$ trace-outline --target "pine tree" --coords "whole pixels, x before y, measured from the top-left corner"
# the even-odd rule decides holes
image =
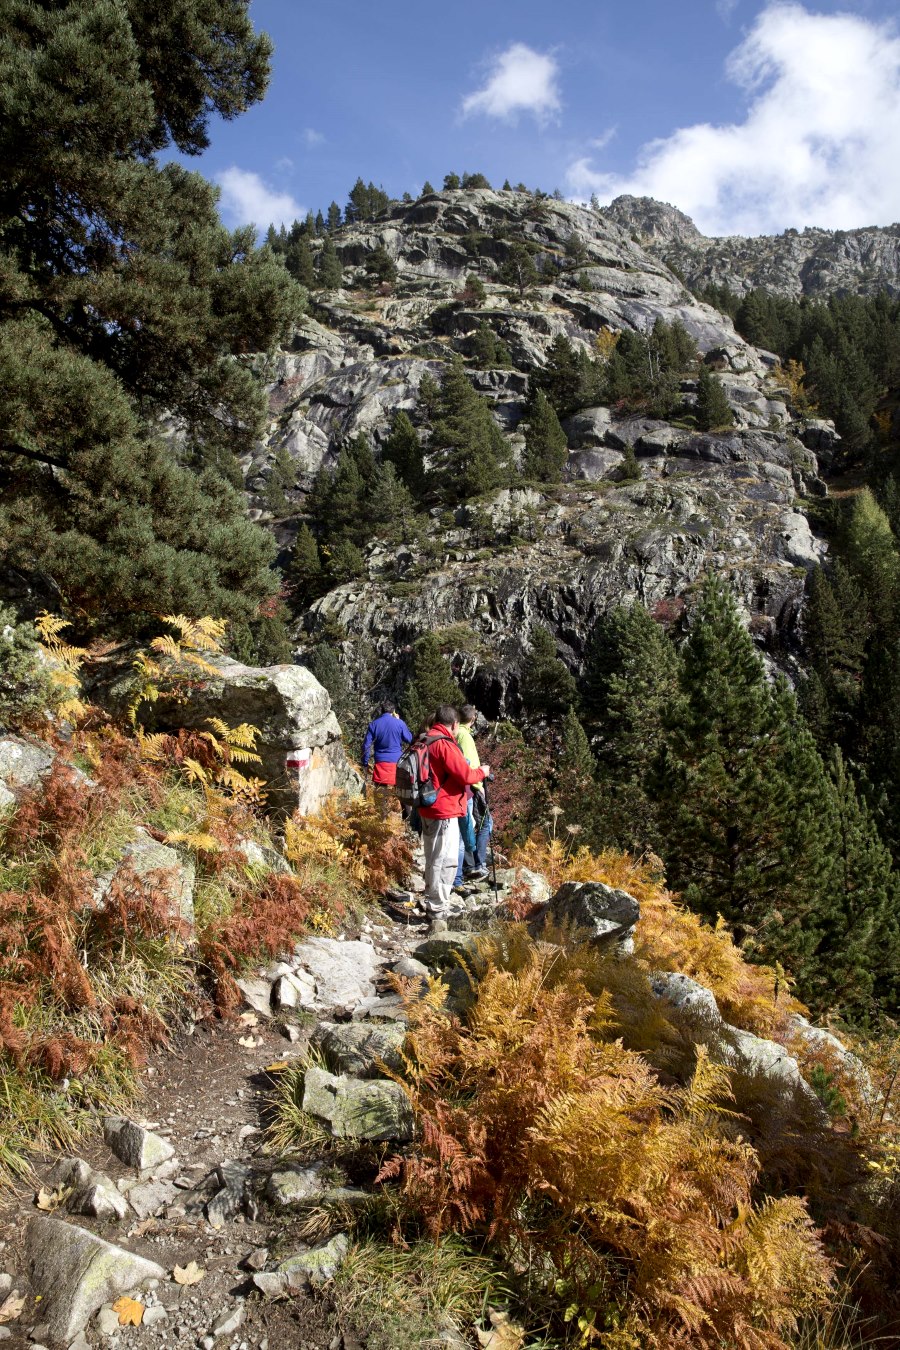
[[[655,797],[648,792],[648,779],[662,746],[665,716],[678,696],[679,657],[674,643],[640,603],[618,608],[597,620],[587,645],[580,695],[583,718],[592,739],[598,763],[598,776],[602,792],[602,808],[597,815],[603,840],[639,854],[650,848],[660,850],[660,835]]]
[[[300,610],[305,609],[322,594],[325,588],[323,581],[323,571],[318,547],[314,534],[304,522],[300,527],[290,555],[287,571],[287,580],[292,589],[296,605]]]
[[[375,535],[390,542],[409,542],[414,528],[415,506],[410,490],[398,475],[393,463],[385,460],[376,470],[367,504],[368,515]]]
[[[540,280],[531,252],[525,244],[517,242],[510,245],[508,255],[498,272],[498,279],[504,284],[515,288],[521,297]]]
[[[722,384],[706,364],[702,364],[698,375],[696,412],[697,424],[701,430],[708,431],[733,425],[734,418]]]
[[[332,201],[328,209],[327,222],[327,229],[329,233],[333,233],[342,226],[342,215],[340,206],[337,202]]]
[[[568,460],[568,443],[555,412],[542,390],[537,389],[531,401],[526,415],[525,436],[525,448],[522,460],[522,472],[525,477],[539,481],[554,483],[560,482]]]
[[[393,465],[399,477],[406,485],[415,500],[420,500],[425,489],[425,471],[422,450],[418,434],[407,413],[401,409],[395,416],[390,435],[382,447],[382,461]]]
[[[535,386],[543,390],[560,419],[564,419],[580,408],[595,405],[601,401],[603,378],[603,370],[583,351],[577,352],[566,337],[560,333],[549,346],[545,366],[533,376]]]
[[[368,500],[375,477],[375,462],[366,435],[360,434],[341,445],[334,468],[322,466],[315,477],[309,501],[309,508],[317,529],[330,547],[342,539],[358,545],[364,543],[371,537],[371,523],[368,507]]]
[[[814,568],[808,583],[808,596],[803,616],[804,646],[807,663],[806,677],[800,687],[801,704],[822,751],[836,743],[854,753],[857,745],[857,722],[862,694],[867,640],[871,625],[864,593],[845,565],[838,559],[828,576],[822,568]]]
[[[326,232],[326,226],[325,217],[320,209],[315,216],[315,233],[317,237],[322,237]]]
[[[405,719],[414,733],[430,725],[437,709],[443,704],[454,706],[458,709],[464,700],[464,695],[453,677],[448,661],[442,653],[437,638],[431,633],[427,633],[416,642],[409,677],[401,700]]]
[[[784,681],[770,685],[729,592],[716,580],[706,581],[691,633],[683,651],[679,678],[680,696],[665,716],[663,749],[655,779],[664,833],[664,856],[670,882],[684,893],[687,903],[712,919],[721,913],[760,960],[781,960],[801,982],[801,989],[811,989],[817,977],[816,950],[831,920],[826,884],[832,844],[826,771]]]
[[[0,473],[5,485],[0,517],[0,557],[21,571],[38,571],[84,619],[102,623],[117,614],[153,615],[166,610],[247,618],[276,587],[271,541],[245,519],[243,498],[229,485],[240,475],[236,457],[254,446],[266,416],[263,390],[249,367],[232,359],[236,353],[265,350],[281,339],[303,307],[303,295],[271,248],[255,249],[253,227],[230,233],[218,220],[215,189],[165,151],[194,156],[206,148],[209,115],[235,116],[260,99],[267,84],[270,43],[253,31],[244,6],[228,0],[185,0],[174,22],[162,22],[153,7],[74,2],[67,5],[11,8],[5,15],[0,85],[0,188],[4,203],[0,263],[6,302],[0,322]],[[162,413],[181,423],[183,438],[178,448],[157,438]]]
[[[338,289],[342,286],[343,280],[342,267],[331,236],[327,235],[318,259],[318,281],[322,288],[328,290]]]
[[[598,801],[598,792],[594,760],[586,733],[574,709],[571,705],[564,714],[561,728],[560,751],[555,763],[554,801],[562,810],[566,824],[578,826],[583,836],[579,842],[591,844],[595,842],[596,816]]]
[[[313,258],[308,239],[295,222],[288,236],[287,244],[284,254],[285,265],[293,277],[307,288],[313,288],[316,280],[314,271]]]
[[[421,195],[424,196],[434,194],[435,190],[429,180],[426,180],[422,187]]]
[[[449,363],[442,383],[437,418],[433,426],[431,446],[436,453],[432,475],[445,500],[452,502],[465,500],[501,486],[509,472],[509,457],[507,445],[491,414],[489,404],[475,392],[465,373],[461,360],[456,357]]]
[[[818,1004],[855,1020],[867,1020],[877,1006],[894,1012],[900,990],[900,877],[894,869],[888,848],[883,844],[865,802],[861,799],[838,749],[834,752],[830,768],[835,829],[828,892],[834,903],[834,917],[822,939],[818,954],[820,967]]]
[[[332,585],[338,586],[361,577],[365,575],[365,560],[361,549],[348,537],[339,537],[332,543],[325,546],[323,550],[327,560],[327,573]]]
[[[305,654],[303,662],[329,694],[333,711],[339,722],[345,744],[354,756],[358,753],[363,739],[367,718],[349,678],[336,653],[330,645],[323,641]]]
[[[392,283],[396,281],[398,273],[396,262],[382,245],[378,245],[367,257],[365,263],[365,270],[368,276],[379,282],[386,283]]]
[[[482,321],[477,327],[471,342],[471,357],[481,369],[498,369],[507,368],[512,365],[509,349],[486,322]]]
[[[459,175],[455,173],[450,173],[444,176],[443,185],[443,190],[447,191],[460,189],[461,183]]]
[[[575,703],[577,691],[575,681],[564,662],[558,657],[555,639],[547,628],[538,625],[531,633],[530,648],[525,659],[520,684],[520,695],[523,707],[531,718],[538,721],[555,721],[561,719]]]

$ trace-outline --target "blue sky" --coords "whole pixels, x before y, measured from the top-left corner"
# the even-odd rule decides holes
[[[422,0],[328,0],[315,6],[290,0],[253,0],[251,14],[276,43],[272,83],[263,103],[232,123],[213,123],[211,148],[194,164],[222,186],[222,213],[228,224],[286,219],[336,200],[343,205],[357,174],[381,184],[393,195],[417,191],[427,178],[439,188],[445,172],[481,171],[498,187],[505,178],[582,199],[595,192],[603,202],[624,191],[653,195],[685,209],[705,232],[754,234],[810,225],[841,228],[900,221],[900,33],[896,4],[877,0],[757,3],[753,0],[514,0],[457,0],[451,7]]]

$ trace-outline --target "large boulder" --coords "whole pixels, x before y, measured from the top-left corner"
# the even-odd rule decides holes
[[[370,1023],[366,1022],[348,1023],[320,1022],[313,1033],[310,1041],[333,1071],[363,1078],[380,1077],[385,1068],[396,1072],[402,1068],[401,1050],[406,1034],[406,1028],[399,1022]]]
[[[167,1274],[161,1266],[101,1239],[84,1229],[49,1216],[35,1216],[28,1221],[26,1232],[26,1251],[32,1287],[41,1297],[41,1319],[48,1326],[50,1339],[68,1346],[86,1325],[92,1314],[104,1304],[152,1279],[163,1280]]]
[[[171,708],[171,724],[204,729],[208,718],[220,718],[230,726],[248,722],[260,730],[257,749],[263,763],[246,771],[266,779],[270,807],[286,813],[315,811],[334,789],[358,792],[362,782],[345,757],[339,724],[332,710],[328,693],[307,668],[297,665],[280,665],[262,668],[249,667],[224,657],[216,660],[217,675],[205,677],[191,693],[189,700]],[[299,772],[287,763],[303,750],[310,752]],[[156,704],[156,717],[165,721],[170,711]]]
[[[600,882],[573,882],[565,882],[554,894],[542,916],[544,924],[572,930],[584,935],[593,945],[606,945],[627,940],[640,916],[640,910],[637,900],[625,891],[611,888]]]
[[[8,789],[15,788],[30,788],[35,786],[50,772],[56,754],[47,746],[12,735],[0,737],[0,778]]]

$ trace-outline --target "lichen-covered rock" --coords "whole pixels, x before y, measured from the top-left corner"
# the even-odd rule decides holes
[[[637,901],[625,891],[611,888],[599,882],[565,882],[553,895],[543,916],[544,923],[572,930],[585,936],[586,940],[599,945],[611,944],[627,938],[639,919],[640,909]]]
[[[279,1208],[287,1208],[312,1203],[320,1197],[325,1187],[322,1175],[323,1165],[319,1163],[307,1167],[295,1163],[272,1172],[266,1187],[265,1198],[269,1203]]]
[[[363,1078],[380,1077],[385,1067],[398,1072],[402,1066],[401,1048],[406,1036],[405,1026],[396,1022],[369,1023],[363,1022],[339,1023],[321,1022],[314,1031],[310,1041],[320,1052],[332,1072]]]
[[[96,903],[101,906],[114,881],[134,877],[163,899],[173,917],[192,929],[194,922],[193,892],[195,880],[195,865],[190,856],[181,854],[174,848],[157,841],[143,828],[137,826],[134,839],[123,848],[120,860],[115,867],[96,879],[93,895]]]
[[[448,932],[427,938],[414,949],[415,959],[432,969],[443,970],[459,967],[461,961],[469,966],[477,956],[479,940],[475,934],[458,932]]]
[[[41,1317],[48,1325],[50,1339],[67,1345],[77,1336],[97,1309],[126,1291],[137,1289],[145,1280],[165,1278],[166,1273],[160,1265],[105,1241],[84,1229],[49,1216],[35,1216],[28,1221],[26,1232],[26,1253],[33,1290],[41,1296]]]
[[[250,723],[261,732],[256,748],[262,759],[257,774],[266,780],[269,805],[286,812],[314,812],[335,789],[358,791],[361,781],[346,759],[339,726],[326,690],[303,665],[283,665],[261,668],[248,667],[226,658],[216,659],[217,675],[206,677],[194,687],[187,703],[171,707],[172,724],[204,728],[208,718],[218,717],[230,725]],[[290,756],[301,748],[311,751],[308,766],[299,770],[299,781],[287,762]],[[170,713],[166,703],[155,705],[155,716],[164,725]]]
[[[48,747],[16,736],[0,736],[0,780],[3,780],[7,788],[33,788],[49,772],[56,757],[54,752]]]
[[[334,1075],[314,1066],[306,1071],[302,1109],[327,1124],[332,1136],[377,1141],[384,1140],[407,1141],[413,1137],[413,1119],[409,1099],[399,1084],[389,1080],[363,1079]]]
[[[316,1287],[331,1281],[349,1252],[349,1237],[344,1233],[338,1233],[326,1243],[286,1259],[279,1264],[277,1271],[288,1276],[290,1283],[297,1284],[301,1277]]]

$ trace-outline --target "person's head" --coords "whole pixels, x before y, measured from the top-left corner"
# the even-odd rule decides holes
[[[381,703],[379,711],[381,715],[393,714],[396,706],[390,700],[386,700]]]
[[[436,723],[444,726],[451,730],[457,726],[459,722],[459,714],[456,708],[451,705],[441,705],[437,711],[435,718]]]
[[[459,718],[461,723],[466,726],[472,726],[476,721],[478,717],[478,712],[474,705],[466,703],[459,709]]]

